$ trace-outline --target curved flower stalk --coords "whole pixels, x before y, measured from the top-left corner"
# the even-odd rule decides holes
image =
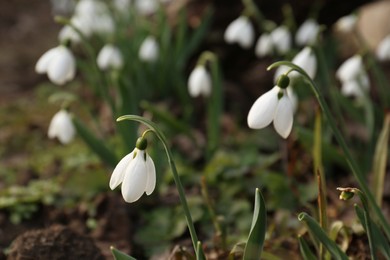
[[[156,184],[156,173],[155,166],[153,161],[146,151],[147,145],[147,139],[142,136],[137,140],[136,147],[133,151],[124,157],[116,166],[112,174],[109,185],[111,190],[115,189],[118,185],[122,184],[121,189],[124,200],[129,203],[135,202],[142,196],[144,192],[149,195],[154,191]]]
[[[182,204],[187,223],[195,252],[196,252],[197,258],[202,260],[205,259],[203,251],[198,245],[199,240],[198,240],[197,236],[188,205],[185,195],[183,187],[180,179],[170,150],[167,144],[165,137],[156,124],[142,117],[134,115],[125,115],[118,118],[117,122],[126,120],[135,121],[143,124],[149,128],[148,130],[144,132],[144,135],[149,132],[153,132],[158,138],[161,142],[165,150],[169,165],[171,169],[173,176],[178,192],[181,204]],[[152,192],[154,188],[152,190],[152,184],[149,185],[144,186],[146,192]],[[140,149],[144,148],[145,150],[146,147],[140,145]],[[128,167],[130,168],[130,164]],[[120,180],[120,178],[117,179]],[[148,183],[148,181],[145,182]],[[113,182],[115,184],[117,183]]]
[[[62,109],[54,115],[50,123],[48,131],[48,136],[50,139],[57,138],[62,144],[66,144],[70,143],[73,139],[75,135],[75,128],[72,122],[72,120],[71,116],[67,110],[63,109]]]
[[[280,79],[277,84],[270,90],[258,98],[252,106],[248,114],[247,121],[249,127],[253,129],[259,129],[263,128],[267,126],[273,121],[274,128],[281,137],[287,138],[291,132],[293,123],[293,104],[290,99],[286,89],[289,84],[289,80],[287,76],[281,75]]]
[[[356,162],[353,158],[343,137],[338,128],[327,104],[322,94],[319,90],[317,86],[311,78],[303,69],[296,65],[290,62],[282,61],[271,64],[268,68],[268,70],[284,65],[289,67],[294,70],[298,72],[308,81],[310,86],[316,97],[321,108],[324,113],[336,139],[340,146],[344,154],[350,168],[360,187],[366,196],[369,204],[370,204],[386,235],[389,240],[390,238],[390,225],[387,221],[376,202],[374,197],[368,187],[367,182],[364,178],[363,174],[360,170]]]
[[[252,25],[248,17],[241,15],[241,16],[237,18],[230,23],[225,31],[224,36],[225,41],[230,44],[235,43],[239,44],[242,48],[247,49],[248,49],[253,45],[254,39],[254,30]]]
[[[69,81],[73,80],[75,75],[76,67],[75,59],[71,51],[65,45],[60,45],[56,47],[51,49],[50,49],[43,54],[37,62],[35,67],[35,71],[40,74],[47,74],[50,80],[54,83],[58,85],[62,85]]]
[[[299,27],[295,36],[295,40],[297,44],[297,45],[302,46],[311,45],[315,43],[319,32],[320,31],[320,27],[318,23],[313,19],[308,19],[303,23],[302,23],[300,27]]]

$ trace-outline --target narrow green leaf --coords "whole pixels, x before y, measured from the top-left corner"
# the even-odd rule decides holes
[[[390,245],[388,241],[387,241],[379,227],[374,222],[370,220],[370,224],[372,232],[373,240],[374,243],[379,250],[386,258],[386,259],[390,259]],[[360,208],[356,203],[355,206],[355,211],[357,215],[360,222],[365,230],[367,230],[367,225],[366,227],[365,221],[364,212],[362,208]]]
[[[316,260],[317,258],[312,252],[309,247],[305,239],[300,236],[298,237],[300,250],[302,256],[304,260]]]
[[[136,258],[130,256],[116,249],[112,246],[110,248],[111,252],[113,255],[115,260],[136,260]]]
[[[335,242],[330,239],[316,221],[306,213],[303,212],[298,215],[298,219],[301,221],[304,221],[308,228],[311,232],[327,249],[335,259],[346,260],[348,260],[348,256],[341,250]]]
[[[375,150],[373,161],[373,170],[372,168],[373,175],[371,189],[374,193],[375,199],[378,205],[381,206],[382,202],[385,175],[386,173],[386,169],[388,153],[388,147],[390,127],[390,113],[387,113],[385,117],[384,124],[380,134],[378,138]]]
[[[254,211],[251,228],[245,248],[244,253],[243,260],[256,260],[260,259],[262,251],[265,238],[266,228],[266,211],[264,199],[259,189],[257,187],[255,194],[255,202]]]
[[[102,140],[98,139],[80,120],[75,117],[73,117],[73,123],[79,136],[80,136],[93,152],[95,152],[102,160],[104,162],[110,166],[115,167],[118,162],[116,157],[105,145]]]

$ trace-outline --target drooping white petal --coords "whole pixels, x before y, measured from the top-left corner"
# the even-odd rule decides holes
[[[337,77],[342,81],[348,81],[356,79],[357,75],[364,69],[362,59],[363,58],[359,55],[355,55],[343,62],[336,72],[336,77]]]
[[[313,79],[314,79],[317,69],[317,60],[312,48],[308,47],[306,47],[301,51],[293,58],[292,63],[293,63],[298,66],[305,70],[308,75]],[[294,71],[295,72],[290,73],[289,76],[294,77],[300,74]]]
[[[274,46],[276,50],[279,54],[284,54],[288,52],[291,48],[292,41],[290,32],[286,26],[279,26],[271,32],[270,36],[271,36]]]
[[[357,22],[357,18],[359,18],[354,14],[349,14],[351,15],[344,16],[338,19],[335,24],[336,29],[340,31],[345,33],[350,32],[355,28]]]
[[[238,43],[241,47],[246,48],[246,49],[251,47],[253,43],[254,39],[254,30],[252,25],[249,19],[245,16],[240,16],[234,20],[230,23],[225,31],[224,36],[225,41],[228,43]]]
[[[256,45],[255,49],[255,53],[257,57],[263,57],[272,54],[273,50],[273,44],[272,37],[267,33],[263,33],[259,38]]]
[[[57,50],[58,54],[54,57],[52,59],[49,64],[49,69],[48,67],[47,73],[49,78],[52,82],[57,84],[60,85],[64,84],[66,81],[73,79],[73,78],[75,74],[75,61],[73,55],[67,48],[63,46],[59,46]]]
[[[148,36],[143,42],[139,50],[139,58],[143,61],[151,62],[156,61],[159,55],[159,46],[156,40],[153,36]]]
[[[121,189],[123,197],[126,202],[131,203],[136,201],[142,196],[145,191],[146,186],[147,182],[147,171],[145,159],[145,151],[141,150],[138,150],[135,158],[131,161],[126,169],[125,175],[123,180]]]
[[[191,73],[189,77],[188,83],[188,87],[189,93],[192,97],[196,97],[200,95],[209,96],[211,91],[211,78],[209,74],[204,66],[198,65]]]
[[[274,117],[278,102],[278,93],[280,88],[276,86],[258,98],[252,106],[248,114],[247,121],[249,127],[253,129],[260,129],[265,127],[271,123]]]
[[[309,45],[315,43],[317,36],[319,32],[320,28],[319,24],[313,19],[307,19],[298,29],[296,34],[296,38],[295,39],[297,44],[301,46]]]
[[[146,163],[147,175],[147,181],[145,191],[147,195],[149,195],[154,191],[156,184],[156,173],[155,166],[153,161],[149,155],[147,155]]]
[[[390,60],[390,35],[388,35],[380,42],[376,50],[376,57],[379,59],[377,60],[383,61]]]
[[[111,190],[115,189],[117,186],[123,182],[126,170],[130,163],[133,158],[135,149],[130,153],[128,154],[120,160],[120,161],[116,166],[112,174],[110,179],[109,186]]]
[[[120,50],[115,46],[111,44],[106,44],[101,50],[98,55],[97,60],[98,67],[102,70],[105,70],[110,68],[115,69],[120,69],[123,65],[123,59]]]
[[[36,72],[41,74],[46,73],[49,67],[50,62],[54,57],[58,55],[58,51],[57,47],[53,48],[52,48],[45,52],[39,59],[36,64],[35,69]]]
[[[75,130],[70,114],[65,110],[61,110],[55,114],[52,119],[49,126],[48,133],[49,138],[58,138],[61,143],[63,144],[67,144],[73,139],[75,134]]]
[[[292,88],[292,87],[289,86],[285,89],[287,90],[287,94],[290,100],[292,105],[293,111],[295,113],[298,107],[298,98],[296,94]]]
[[[158,1],[156,0],[136,0],[135,3],[135,7],[138,12],[142,15],[148,15],[152,14],[156,12],[158,8]]]
[[[291,132],[293,123],[293,107],[291,102],[287,95],[286,96],[286,92],[280,100],[279,100],[275,114],[273,123],[275,129],[278,134],[284,138],[287,138]]]

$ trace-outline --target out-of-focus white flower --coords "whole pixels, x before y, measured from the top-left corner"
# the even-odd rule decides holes
[[[54,138],[58,138],[58,139],[62,144],[66,144],[70,143],[73,139],[75,135],[75,130],[70,114],[64,109],[62,109],[54,115],[50,123],[48,131],[48,137],[52,139]]]
[[[97,58],[97,62],[98,66],[101,70],[114,69],[118,69],[122,68],[123,64],[123,58],[121,53],[119,49],[115,46],[111,44],[106,44],[100,51]]]
[[[65,27],[62,27],[58,35],[58,40],[61,42],[71,41],[73,43],[79,43],[81,40],[80,36],[71,26],[67,25],[63,26]]]
[[[320,28],[319,24],[313,19],[307,19],[299,28],[295,36],[296,43],[300,46],[304,46],[314,44],[316,41]]]
[[[150,15],[156,12],[159,6],[159,2],[156,0],[136,0],[135,3],[135,7],[138,12],[142,15]]]
[[[139,56],[140,60],[148,62],[152,62],[157,60],[159,55],[159,46],[156,40],[153,36],[148,36],[142,43],[140,48],[139,51]]]
[[[263,57],[272,54],[273,50],[273,44],[272,37],[267,33],[263,33],[259,38],[256,45],[255,49],[255,53],[257,57]]]
[[[313,79],[314,79],[317,69],[317,60],[314,52],[312,48],[307,46],[303,49],[293,58],[292,63],[300,67]],[[274,82],[276,82],[280,75],[287,72],[290,68],[287,66],[279,66],[276,71],[274,77]],[[289,73],[289,76],[292,81],[293,80],[301,74],[297,73],[299,72],[293,71]]]
[[[260,129],[268,126],[273,120],[273,124],[276,131],[281,137],[286,138],[291,133],[293,122],[293,112],[294,108],[286,89],[283,89],[278,86],[274,86],[273,88],[264,94],[259,97],[252,106],[248,114],[247,121],[249,127],[253,129]]]
[[[116,10],[120,13],[122,13],[124,14],[129,12],[130,11],[130,7],[132,2],[131,0],[114,0],[113,2],[115,10]]]
[[[366,71],[363,65],[362,57],[359,55],[355,55],[344,62],[339,68],[336,72],[336,76],[341,82],[342,86],[341,91],[343,95],[349,96],[362,97],[365,92],[369,90],[370,84],[368,76]]]
[[[42,55],[36,64],[35,71],[40,74],[44,74],[46,73],[51,81],[56,84],[61,85],[68,81],[72,80],[75,75],[76,64],[75,66],[75,59],[71,51],[66,47],[61,45],[56,47],[49,50]]]
[[[291,38],[291,34],[287,27],[285,26],[279,26],[270,33],[274,46],[274,47],[279,54],[284,54],[288,52],[291,48],[291,42],[292,42]]]
[[[239,44],[242,48],[248,49],[249,48],[253,45],[254,39],[254,30],[252,25],[248,17],[244,16],[241,16],[236,19],[230,23],[225,31],[224,36],[225,41],[230,44],[235,43]]]
[[[131,203],[137,201],[145,192],[148,196],[154,191],[156,183],[156,173],[155,166],[153,161],[146,151],[135,148],[132,152],[124,157],[117,165],[112,173],[109,185],[112,190],[115,189],[118,185],[122,184],[121,189],[123,198],[126,202]]]
[[[211,91],[212,84],[210,76],[204,65],[198,65],[191,73],[189,77],[188,83],[188,87],[189,93],[192,97],[196,97],[200,95],[207,97],[210,95]]]
[[[380,42],[376,50],[376,57],[381,61],[385,61],[390,60],[390,35],[388,35]]]
[[[357,21],[357,16],[354,14],[349,14],[351,15],[344,16],[340,18],[336,21],[335,26],[336,30],[340,31],[345,33],[353,31],[354,27],[355,28]]]

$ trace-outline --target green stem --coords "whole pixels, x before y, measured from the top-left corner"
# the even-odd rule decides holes
[[[118,118],[117,121],[130,120],[139,122],[145,125],[156,135],[163,145],[164,149],[166,153],[167,157],[179,195],[180,201],[183,207],[184,212],[192,241],[194,249],[197,255],[197,259],[205,259],[204,255],[203,250],[198,248],[198,242],[199,242],[192,219],[191,215],[185,195],[183,186],[180,179],[170,150],[167,144],[166,139],[162,132],[161,132],[156,124],[142,117],[134,115],[125,115]]]
[[[307,79],[312,90],[319,103],[320,106],[325,115],[337,141],[341,147],[352,172],[363,192],[366,194],[368,202],[371,204],[373,209],[376,216],[379,220],[387,236],[390,240],[390,226],[380,209],[376,202],[374,197],[368,187],[362,173],[356,163],[352,156],[344,139],[337,126],[335,121],[325,100],[323,96],[318,88],[314,82],[307,74],[303,69],[296,65],[290,62],[285,61],[281,61],[271,64],[267,69],[269,70],[282,65],[288,66],[292,68],[298,72]]]

